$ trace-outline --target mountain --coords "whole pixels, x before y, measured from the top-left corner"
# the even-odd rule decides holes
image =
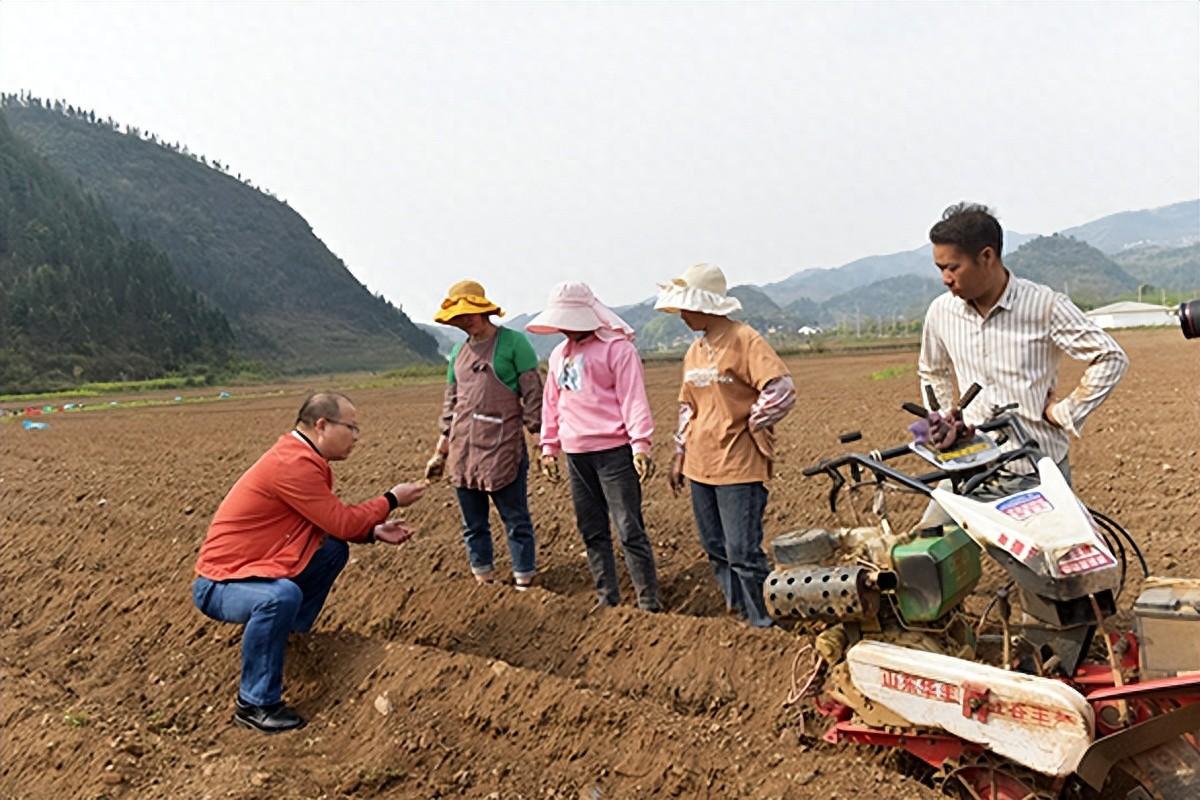
[[[1136,290],[1138,281],[1097,248],[1069,236],[1057,234],[1038,238],[1027,243],[1005,259],[1005,263],[1014,274],[1041,283],[1068,294],[1078,302],[1085,304],[1100,304],[1118,295]]]
[[[833,322],[853,322],[860,317],[871,319],[883,318],[887,320],[902,317],[907,320],[922,319],[931,300],[945,291],[936,273],[932,275],[901,275],[875,282],[839,295],[822,304],[820,321],[826,324]]]
[[[1176,248],[1200,242],[1200,199],[1152,209],[1117,213],[1062,231],[1062,235],[1083,241],[1104,252],[1111,254],[1140,244]],[[931,247],[927,244],[915,249],[889,254],[868,256],[831,269],[811,268],[802,270],[780,281],[766,284],[761,287],[777,304],[786,305],[802,297],[819,302],[827,301],[839,294],[879,281],[903,275],[928,273],[932,268]],[[1004,249],[1006,256],[1039,235],[1005,230]]]
[[[739,285],[730,288],[727,294],[741,301],[742,309],[736,313],[744,319],[755,318],[769,318],[781,316],[782,312],[780,306],[761,289],[752,285]]]
[[[440,356],[448,356],[455,343],[465,340],[466,334],[457,328],[448,325],[436,324],[417,323],[417,327],[432,337],[437,344],[437,351]]]
[[[88,381],[154,378],[169,372],[201,373],[227,366],[234,337],[226,318],[180,281],[167,257],[152,245],[125,237],[102,204],[67,179],[11,132],[4,115],[0,112],[0,393],[52,390]]]
[[[641,351],[684,351],[695,337],[694,333],[683,323],[679,315],[657,312],[658,316],[649,320],[638,333],[637,344]]]
[[[94,113],[6,95],[3,104],[13,130],[73,182],[100,198],[126,235],[146,240],[166,253],[182,281],[224,312],[236,336],[239,353],[285,371],[321,371],[388,368],[437,359],[437,344],[431,336],[417,328],[405,314],[380,296],[374,296],[319,239],[302,216],[282,201],[242,182],[213,162],[131,127],[122,133],[112,121],[97,120]]]
[[[1168,291],[1191,292],[1200,297],[1200,244],[1193,244],[1185,247],[1175,248],[1153,245],[1145,245],[1128,248],[1112,255],[1113,260],[1140,283]]]
[[[811,268],[803,270],[781,281],[764,285],[761,288],[777,301],[785,305],[801,298],[821,302],[858,287],[897,276],[929,271],[933,269],[930,249],[928,245],[913,250],[883,255],[869,256],[832,269]]]
[[[1200,242],[1200,198],[1157,208],[1116,213],[1078,226],[1061,231],[1062,235],[1081,240],[1106,253],[1112,254],[1137,245],[1157,245],[1170,248],[1178,248]]]
[[[784,308],[796,321],[803,325],[813,326],[821,319],[822,311],[821,305],[806,297],[802,297],[787,304]]]
[[[778,304],[785,305],[803,297],[820,302],[862,286],[903,275],[936,275],[929,243],[915,249],[891,254],[867,256],[832,269],[808,268],[780,281],[761,286]],[[1004,235],[1004,250],[1006,255],[1036,236],[1007,230]]]

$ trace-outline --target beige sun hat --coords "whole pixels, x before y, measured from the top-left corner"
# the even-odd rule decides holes
[[[727,282],[723,272],[718,266],[702,263],[690,267],[680,276],[665,284],[660,284],[660,292],[655,305],[656,310],[672,313],[691,311],[725,317],[743,308],[738,298],[727,295]]]

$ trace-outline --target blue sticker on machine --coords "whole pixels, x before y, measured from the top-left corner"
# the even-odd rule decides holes
[[[1023,521],[1035,515],[1052,511],[1054,507],[1041,492],[1031,491],[1005,499],[996,505],[997,510],[1018,521]]]

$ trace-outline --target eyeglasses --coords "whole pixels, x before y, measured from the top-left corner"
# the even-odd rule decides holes
[[[327,422],[340,425],[346,427],[356,436],[360,435],[360,429],[357,424],[345,422],[341,420],[329,418],[325,418]]]

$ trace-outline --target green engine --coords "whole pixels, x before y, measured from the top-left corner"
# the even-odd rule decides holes
[[[948,525],[943,528],[928,529],[916,538],[906,543],[897,545],[890,551],[898,583],[895,594],[900,612],[905,621],[910,623],[934,621],[942,617],[972,591],[981,577],[981,565],[979,547],[958,526]]]

